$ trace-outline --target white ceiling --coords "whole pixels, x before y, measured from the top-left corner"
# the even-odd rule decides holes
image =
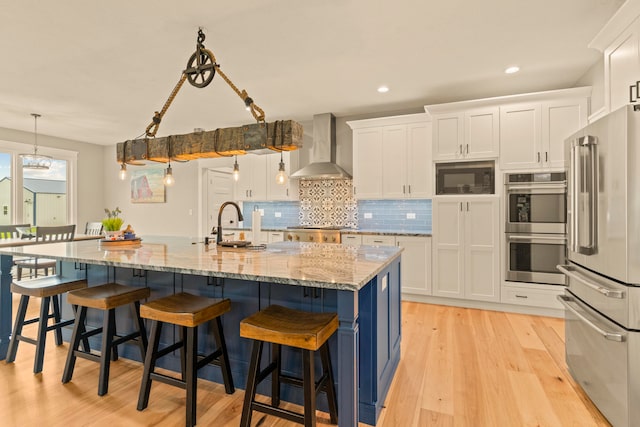
[[[43,115],[38,124],[39,133],[100,144],[112,144],[142,135],[154,112],[161,109],[195,49],[197,30],[202,27],[206,35],[205,46],[213,52],[223,71],[265,111],[267,121],[286,119],[308,121],[315,113],[332,112],[338,116],[417,108],[426,104],[570,87],[599,59],[600,53],[586,46],[621,4],[622,0],[265,0],[193,0],[186,2],[154,0],[62,1],[0,0],[0,127],[33,131],[32,111]],[[165,116],[157,136],[192,132],[194,128],[214,129],[254,122],[241,101],[217,74],[209,87],[198,89],[186,83]],[[514,75],[504,75],[504,68],[517,63],[522,70]],[[385,94],[377,94],[376,87],[385,84],[392,90]]]

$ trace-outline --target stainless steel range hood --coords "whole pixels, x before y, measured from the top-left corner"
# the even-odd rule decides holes
[[[306,166],[289,176],[293,179],[352,179],[351,175],[335,163],[336,159],[336,142],[335,117],[330,113],[314,115],[313,120],[313,143],[310,152],[310,163]]]

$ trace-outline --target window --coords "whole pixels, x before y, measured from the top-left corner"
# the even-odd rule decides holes
[[[77,161],[77,152],[39,146],[39,152],[54,157],[52,164],[48,170],[39,170],[23,169],[19,153],[29,152],[33,149],[31,145],[10,142],[0,141],[4,150],[0,154],[0,218],[0,224],[28,223],[34,225],[46,226],[71,224],[76,222],[75,182]]]
[[[11,210],[12,200],[11,163],[12,156],[10,153],[0,152],[0,206],[2,206],[2,211],[0,214],[0,225],[7,225],[12,223],[12,214]]]

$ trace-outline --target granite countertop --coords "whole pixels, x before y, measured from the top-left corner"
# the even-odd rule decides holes
[[[0,248],[0,254],[20,256],[39,256],[73,262],[199,275],[208,275],[236,279],[273,282],[286,284],[356,291],[365,285],[376,275],[400,256],[402,249],[394,246],[353,246],[337,244],[328,244],[281,242],[269,244],[264,250],[219,247],[214,244],[205,245],[192,239],[178,237],[142,236],[142,243],[138,245],[107,246],[95,241],[41,244],[20,247]]]

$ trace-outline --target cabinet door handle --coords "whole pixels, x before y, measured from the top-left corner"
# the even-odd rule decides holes
[[[468,213],[469,211],[469,202],[466,202],[466,209]]]
[[[460,202],[460,210],[462,213],[463,209],[463,204],[464,203]]]
[[[406,194],[405,187],[405,185],[403,185],[402,188],[403,192],[402,190],[403,194]]]
[[[545,162],[548,162],[548,152],[545,151]]]
[[[287,187],[286,191],[286,195],[288,198],[289,194],[289,190]]]
[[[460,154],[463,155],[464,153],[463,149],[463,145],[461,143],[460,146]]]
[[[466,144],[466,154],[469,154],[469,144]]]
[[[411,186],[409,183],[408,188],[408,193],[411,194]]]
[[[541,161],[541,157],[540,152],[537,152],[537,162],[540,163]]]

